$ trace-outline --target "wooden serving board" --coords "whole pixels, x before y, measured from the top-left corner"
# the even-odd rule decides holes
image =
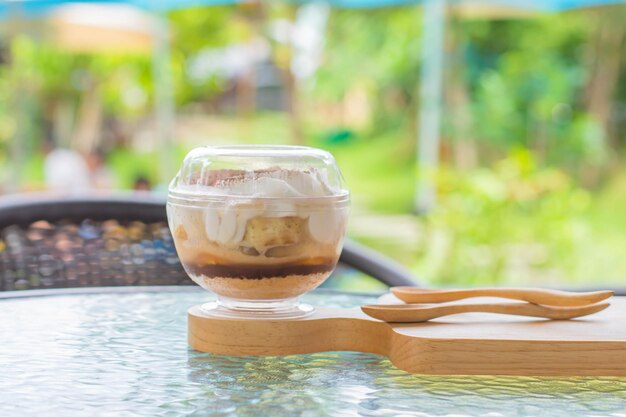
[[[255,320],[218,318],[205,316],[198,305],[188,310],[188,339],[191,347],[199,351],[231,355],[277,356],[328,351],[355,351],[386,355],[396,367],[409,372],[425,374],[474,375],[584,376],[626,376],[626,297],[614,297],[609,308],[594,315],[574,320],[560,321],[480,313],[471,313],[451,316],[417,324],[388,324],[366,316],[359,308],[318,308],[310,317],[294,320]]]

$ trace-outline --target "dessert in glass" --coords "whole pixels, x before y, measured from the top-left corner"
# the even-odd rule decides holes
[[[186,156],[178,173],[169,186],[167,209],[169,224],[180,260],[188,275],[199,285],[217,295],[217,302],[205,304],[203,309],[207,314],[226,317],[258,318],[262,317],[281,318],[301,317],[310,313],[313,307],[298,303],[298,297],[322,284],[331,274],[339,258],[345,233],[350,196],[334,158],[327,152],[313,148],[293,146],[240,145],[236,146],[209,146],[194,149]]]

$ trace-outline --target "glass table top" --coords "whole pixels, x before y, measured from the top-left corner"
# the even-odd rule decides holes
[[[0,300],[0,416],[306,416],[479,416],[483,417],[546,416],[626,417],[626,378],[473,377],[412,375],[396,369],[384,358],[376,355],[346,352],[333,352],[282,357],[234,357],[199,353],[188,349],[186,339],[186,309],[211,299],[207,292],[191,288],[155,292],[139,289],[128,292],[109,292],[8,299]],[[306,302],[317,305],[354,306],[374,301],[376,297],[318,290],[304,298]]]

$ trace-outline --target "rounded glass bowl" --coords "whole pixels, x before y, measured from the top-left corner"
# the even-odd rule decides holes
[[[196,283],[217,295],[217,302],[203,306],[207,314],[231,317],[260,318],[264,317],[281,318],[299,317],[311,313],[312,307],[298,304],[298,297],[322,284],[331,274],[339,258],[345,233],[348,214],[349,194],[335,160],[328,152],[308,147],[240,145],[195,148],[186,156],[178,173],[170,184],[167,204],[168,220],[180,260],[187,273]]]

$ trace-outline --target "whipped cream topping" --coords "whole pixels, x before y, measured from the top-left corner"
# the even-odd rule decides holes
[[[298,198],[316,198],[337,195],[337,190],[332,189],[321,173],[314,169],[304,170],[268,169],[257,171],[223,170],[213,170],[191,187],[195,187],[194,191],[209,195],[223,196],[223,202],[209,204],[204,210],[204,231],[208,239],[229,247],[237,247],[244,238],[248,221],[256,217],[280,217],[295,216],[308,219],[309,235],[320,243],[330,243],[339,238],[339,234],[343,233],[343,211],[336,209],[332,203],[326,204],[314,203]]]
[[[275,168],[270,168],[265,170],[252,171],[236,170],[212,170],[204,173],[187,185],[180,186],[182,191],[190,191],[207,195],[259,198],[271,198],[324,197],[337,195],[339,191],[332,188],[322,173],[317,169],[299,170],[291,170]]]

